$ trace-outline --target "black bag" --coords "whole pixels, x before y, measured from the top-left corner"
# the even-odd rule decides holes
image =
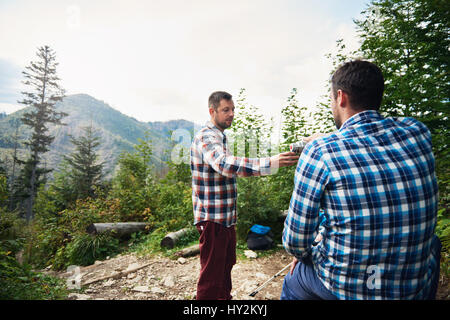
[[[274,244],[274,242],[272,238],[273,236],[272,232],[270,231],[266,234],[262,235],[251,231],[250,230],[247,236],[247,245],[248,249],[253,250],[267,250],[272,248]]]

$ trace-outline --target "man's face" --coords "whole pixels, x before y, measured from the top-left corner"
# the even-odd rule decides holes
[[[228,100],[222,99],[217,110],[214,110],[214,108],[210,108],[210,113],[215,123],[219,128],[219,129],[224,130],[230,127],[234,118],[234,112],[235,108],[234,104],[232,100]]]

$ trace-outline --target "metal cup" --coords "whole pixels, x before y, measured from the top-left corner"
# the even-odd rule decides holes
[[[302,140],[295,143],[290,144],[289,149],[290,147],[290,151],[295,153],[297,154],[301,154],[302,150],[303,150],[307,143],[304,141]]]

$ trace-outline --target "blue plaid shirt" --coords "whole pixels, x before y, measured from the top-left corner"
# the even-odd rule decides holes
[[[294,181],[295,185],[283,233],[283,245],[288,252],[301,259],[309,253],[319,278],[328,289],[340,299],[420,299],[428,296],[432,276],[438,265],[431,253],[431,243],[435,228],[437,215],[438,193],[430,131],[420,122],[411,118],[385,118],[375,111],[365,111],[355,115],[346,121],[338,131],[309,143],[304,149],[297,166]],[[316,246],[311,246],[320,229],[324,239]]]

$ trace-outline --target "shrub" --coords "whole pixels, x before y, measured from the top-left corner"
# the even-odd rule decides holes
[[[4,247],[4,242],[0,247],[0,300],[25,300],[48,299],[64,299],[67,295],[67,290],[63,280],[32,271],[29,264],[20,265],[12,255],[12,251],[6,251]]]
[[[119,251],[119,240],[107,234],[92,235],[86,234],[79,234],[68,244],[63,252],[65,256],[65,267],[72,265],[77,265],[84,266],[92,264],[97,260],[102,260],[109,256],[116,255]]]

